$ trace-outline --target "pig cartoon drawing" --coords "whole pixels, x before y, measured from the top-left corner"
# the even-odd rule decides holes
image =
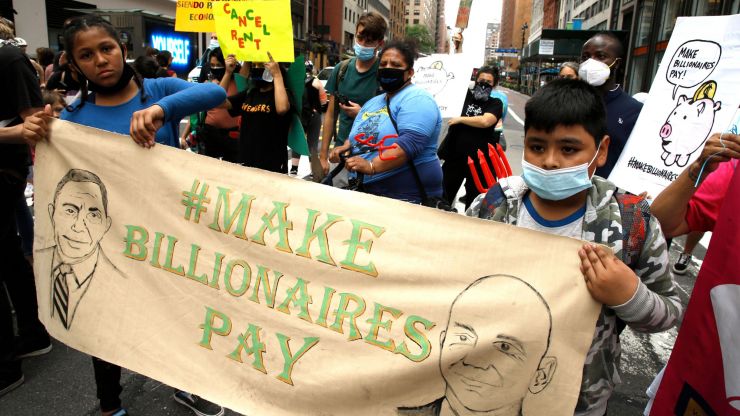
[[[415,72],[414,79],[415,83],[426,90],[434,96],[440,93],[445,87],[448,81],[455,78],[454,74],[445,70],[443,61],[436,61],[427,67],[420,67]]]
[[[715,117],[715,113],[721,109],[721,102],[713,100],[718,84],[714,81],[707,81],[698,88],[690,101],[686,95],[679,96],[675,107],[670,113],[665,123],[660,130],[660,136],[662,140],[662,147],[664,151],[661,157],[666,166],[676,165],[682,167],[687,165],[692,154],[700,149],[711,132]]]

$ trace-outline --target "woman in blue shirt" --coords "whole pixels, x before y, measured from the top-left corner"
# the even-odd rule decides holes
[[[442,172],[436,150],[441,123],[441,115],[436,103],[430,94],[410,82],[414,72],[413,66],[416,52],[411,44],[400,41],[391,41],[381,50],[378,79],[385,93],[372,98],[364,104],[355,120],[348,140],[341,146],[332,151],[331,160],[336,163],[344,153],[350,152],[345,165],[351,176],[362,174],[364,192],[417,203],[422,203],[422,193],[410,167],[410,161],[414,164],[427,197],[438,197],[442,196]]]
[[[80,77],[81,97],[61,113],[61,119],[122,134],[129,134],[137,144],[150,149],[156,142],[179,148],[179,122],[183,117],[221,105],[225,101],[226,93],[220,86],[212,83],[194,84],[175,78],[141,79],[125,61],[126,49],[112,25],[98,16],[89,15],[69,19],[64,26],[64,36],[69,62]],[[122,416],[127,414],[120,401],[120,367],[96,358],[92,358],[102,415]],[[224,413],[223,408],[183,391],[176,391],[175,400],[193,410],[196,414],[220,416]],[[34,142],[48,138],[48,123],[50,112],[46,115],[36,115],[26,118],[24,125],[26,138]]]

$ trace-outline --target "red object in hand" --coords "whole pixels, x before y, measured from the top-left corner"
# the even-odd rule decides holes
[[[499,154],[508,174],[507,177],[513,175],[513,172],[504,151],[502,147],[498,142],[496,145],[498,153]]]
[[[487,188],[490,188],[496,181],[490,169],[486,160],[485,161],[485,156],[483,152],[479,149],[477,152],[478,158],[479,163],[485,179],[487,183]]]
[[[468,157],[468,161],[467,162],[475,185],[477,189],[480,193],[484,193],[487,192],[487,189],[483,187],[480,181],[474,162],[471,157]]]
[[[495,149],[493,145],[489,143],[488,146],[488,154],[490,159],[493,164],[493,166],[496,176],[496,178],[500,179],[507,176],[505,170]]]

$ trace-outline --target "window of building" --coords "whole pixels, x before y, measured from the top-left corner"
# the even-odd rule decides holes
[[[419,19],[414,19],[413,22],[413,24],[419,24]]]
[[[658,41],[669,39],[675,26],[675,19],[679,16],[680,6],[680,2],[664,2],[661,13],[657,15],[662,17],[658,33]]]
[[[635,46],[637,47],[647,45],[652,27],[653,17],[655,6],[655,0],[646,0],[643,5],[639,10],[637,32],[635,38]]]

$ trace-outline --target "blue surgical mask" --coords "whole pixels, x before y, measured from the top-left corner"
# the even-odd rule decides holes
[[[541,198],[547,200],[560,201],[592,187],[591,179],[589,175],[588,170],[598,154],[598,149],[591,162],[572,167],[552,170],[543,169],[531,164],[522,158],[522,166],[523,172],[522,177],[527,186]]]
[[[357,58],[361,61],[369,61],[375,57],[375,47],[365,47],[355,42],[354,47],[354,51]]]

